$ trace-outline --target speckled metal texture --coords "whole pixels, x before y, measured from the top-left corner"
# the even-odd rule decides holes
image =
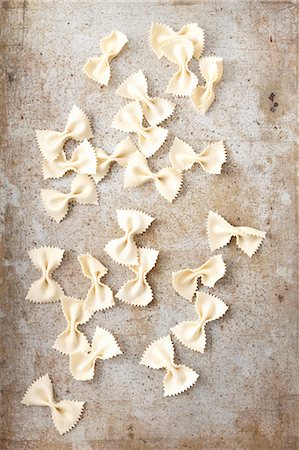
[[[114,3],[95,1],[1,1],[1,89],[2,199],[3,236],[2,248],[1,338],[2,356],[2,449],[82,450],[103,449],[202,449],[206,450],[263,449],[296,450],[298,423],[297,345],[295,148],[297,105],[297,12],[295,3],[274,1],[219,1],[213,2]],[[224,139],[229,157],[221,176],[206,175],[197,165],[186,173],[180,195],[172,205],[161,199],[152,183],[124,191],[122,169],[114,165],[110,173],[98,186],[99,206],[74,206],[60,224],[52,223],[40,202],[40,189],[54,187],[68,190],[73,174],[56,181],[42,179],[41,160],[33,132],[37,128],[63,129],[69,112],[75,102],[90,116],[95,135],[94,144],[110,151],[126,134],[110,129],[113,115],[126,101],[115,96],[115,89],[129,75],[141,68],[148,77],[150,94],[163,96],[167,83],[177,67],[163,59],[159,61],[148,46],[150,21],[161,21],[178,29],[185,23],[197,21],[206,31],[206,54],[224,57],[224,77],[217,90],[217,100],[205,117],[198,116],[188,99],[175,99],[177,105],[174,116],[164,123],[169,130],[167,142],[149,162],[153,171],[168,164],[168,152],[174,136],[181,137],[199,151],[209,141]],[[90,339],[97,324],[115,333],[124,354],[112,360],[98,363],[94,380],[80,383],[71,378],[67,358],[51,348],[57,335],[64,329],[65,321],[59,304],[37,305],[25,300],[26,292],[38,273],[31,264],[26,251],[36,246],[53,245],[66,249],[65,258],[55,275],[68,295],[83,298],[89,287],[89,282],[82,274],[76,256],[89,251],[110,269],[105,281],[115,291],[132,276],[130,271],[115,264],[103,251],[105,243],[121,234],[116,221],[116,208],[139,208],[157,218],[145,234],[136,238],[137,244],[161,250],[157,266],[148,276],[156,298],[150,306],[140,309],[117,302],[117,306],[106,312],[100,312],[83,328]],[[176,294],[171,285],[171,272],[204,262],[210,255],[206,231],[206,220],[209,209],[217,211],[234,225],[247,225],[267,231],[267,239],[251,260],[232,244],[222,249],[228,272],[210,291],[230,305],[227,314],[207,327],[207,347],[204,355],[195,354],[174,341],[178,360],[199,372],[199,380],[191,390],[175,398],[163,398],[162,385],[163,371],[154,371],[138,364],[143,351],[151,341],[168,333],[171,326],[195,316],[193,306]],[[47,408],[28,408],[19,403],[31,381],[47,372],[51,375],[58,398],[70,398],[87,401],[83,417],[75,429],[61,438],[53,427]],[[108,34],[113,28],[127,33],[129,43],[111,64],[112,76],[109,88],[101,88],[84,76],[82,69],[87,58],[98,54],[100,38]],[[194,59],[190,67],[197,72],[198,64]]]

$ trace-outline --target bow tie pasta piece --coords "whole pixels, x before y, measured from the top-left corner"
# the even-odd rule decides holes
[[[159,124],[171,116],[175,108],[175,104],[166,99],[156,98],[152,98],[148,96],[148,91],[147,80],[141,69],[139,71],[126,79],[119,87],[116,92],[116,94],[124,98],[141,102],[144,116],[148,123],[152,126]]]
[[[58,223],[64,218],[68,211],[69,202],[74,201],[80,204],[88,204],[97,205],[98,203],[96,188],[93,182],[89,176],[78,174],[73,181],[71,185],[71,189],[70,193],[64,193],[56,190],[42,189],[41,192],[42,200],[45,208],[50,217]]]
[[[222,257],[222,255],[215,255],[210,258],[201,266],[195,269],[187,269],[172,273],[172,283],[174,288],[176,292],[184,298],[191,302],[197,288],[198,279],[201,278],[202,284],[209,287],[213,287],[217,281],[223,277],[225,273],[226,267]]]
[[[81,381],[93,379],[94,375],[96,359],[107,360],[123,353],[122,352],[119,347],[113,334],[107,330],[99,327],[97,327],[93,337],[91,349],[89,353],[78,352],[70,356],[70,370],[74,378]]]
[[[32,383],[22,399],[21,403],[27,406],[48,406],[51,410],[53,423],[55,427],[61,435],[71,430],[77,423],[81,417],[84,407],[84,402],[67,400],[63,400],[59,402],[54,402],[52,383],[48,374],[42,376]]]
[[[204,115],[208,110],[214,101],[215,99],[215,90],[217,85],[220,81],[222,77],[223,73],[223,59],[219,57],[207,57],[201,58],[199,62],[200,70],[201,74],[205,81],[205,86],[200,85],[196,87],[191,96],[192,102],[195,108],[199,113]]]
[[[166,369],[166,374],[163,381],[164,391],[164,396],[171,396],[179,394],[188,389],[196,382],[198,375],[194,370],[184,365],[178,365],[174,363],[174,348],[170,337],[169,335],[155,341],[146,349],[140,362],[141,364],[153,369]]]
[[[65,173],[69,171],[73,171],[79,174],[89,174],[91,175],[96,174],[97,168],[97,160],[95,150],[90,143],[86,140],[85,140],[77,146],[74,150],[72,155],[70,159],[67,159],[64,151],[61,151],[61,154],[53,161],[49,161],[46,159],[43,160],[43,169],[44,179],[53,178],[58,178],[62,177]]]
[[[266,235],[266,232],[257,229],[244,226],[233,226],[218,214],[211,211],[209,211],[208,220],[208,232],[209,244],[212,251],[216,250],[228,244],[232,237],[236,237],[237,246],[250,257],[257,251]]]
[[[182,170],[190,170],[194,163],[198,163],[204,171],[210,174],[220,174],[222,167],[226,160],[226,150],[223,141],[220,141],[209,144],[200,154],[196,153],[191,146],[180,139],[175,137],[172,147],[171,147],[169,155],[171,163],[175,168]]]
[[[142,127],[143,116],[142,109],[139,102],[131,102],[131,103],[120,109],[114,117],[112,124],[113,128],[129,133],[136,133],[138,137],[140,150],[146,157],[150,157],[161,147],[165,140],[168,133],[168,130],[159,126]]]
[[[117,219],[119,226],[125,233],[123,237],[109,241],[104,250],[113,260],[119,264],[129,266],[138,266],[139,262],[138,257],[138,249],[132,237],[136,234],[140,234],[144,233],[154,220],[154,218],[143,212],[135,210],[117,210]]]
[[[90,254],[86,254],[84,255],[78,256],[78,260],[81,266],[82,271],[84,276],[90,279],[92,283],[87,295],[84,306],[87,311],[93,312],[103,310],[112,307],[115,303],[113,297],[113,293],[111,289],[106,285],[101,282],[101,278],[107,274],[108,270],[104,265]]]
[[[150,31],[150,41],[152,49],[159,59],[164,56],[163,52],[162,47],[165,43],[175,39],[187,39],[192,41],[194,47],[194,51],[193,55],[195,59],[199,59],[203,52],[205,39],[204,36],[204,30],[195,23],[184,25],[177,33],[170,27],[166,25],[158,23],[152,23]]]
[[[121,51],[122,49],[128,41],[128,40],[125,34],[116,30],[117,31],[112,31],[109,35],[101,39],[100,46],[102,53],[99,57],[95,57],[89,58],[84,66],[83,70],[87,77],[100,84],[107,87],[111,76],[110,63]]]
[[[135,306],[146,306],[152,301],[153,297],[153,293],[150,285],[147,280],[147,275],[154,267],[156,263],[158,257],[159,251],[149,248],[138,248],[138,258],[139,262],[138,266],[129,266],[129,268],[136,276],[134,279],[129,281],[122,286],[115,297],[123,301],[128,304]]]
[[[93,134],[89,120],[85,113],[81,109],[74,105],[69,115],[66,126],[63,132],[48,130],[36,130],[36,136],[39,148],[44,158],[51,162],[55,160],[60,154],[66,141],[70,139],[77,141],[81,141],[92,138]]]
[[[59,267],[63,258],[64,250],[52,247],[40,247],[42,248],[31,249],[28,253],[33,265],[42,272],[41,278],[32,283],[27,294],[26,298],[35,303],[50,303],[59,301],[63,295],[63,290],[59,283],[52,278],[52,272]]]
[[[205,324],[209,322],[218,319],[224,315],[228,308],[228,306],[221,300],[215,296],[206,293],[196,292],[196,301],[195,308],[198,315],[198,320],[191,322],[183,322],[170,329],[172,332],[181,343],[192,350],[203,353],[206,345]]]
[[[112,154],[108,154],[103,150],[99,148],[96,148],[97,162],[97,166],[96,175],[92,176],[96,184],[104,178],[107,174],[110,168],[111,164],[118,163],[121,167],[126,168],[129,159],[137,150],[137,148],[130,138],[131,137],[127,137],[120,142],[116,147]]]
[[[175,39],[169,42],[168,42],[161,47],[164,56],[171,62],[179,66],[179,69],[170,80],[167,87],[166,92],[177,96],[190,96],[197,84],[197,76],[189,70],[188,64],[192,57],[194,48],[192,42],[186,39]]]
[[[82,332],[77,329],[79,325],[87,323],[94,313],[89,311],[85,307],[85,301],[65,296],[61,299],[62,305],[62,309],[67,323],[67,327],[57,338],[53,346],[53,348],[66,355],[70,355],[79,352],[88,352],[90,349],[90,345],[86,337]]]
[[[146,159],[140,152],[136,152],[129,160],[125,173],[124,186],[126,187],[132,187],[139,186],[149,181],[154,181],[157,190],[166,200],[172,203],[177,196],[181,187],[182,181],[182,173],[180,170],[173,167],[167,167],[162,169],[156,173],[151,172]]]

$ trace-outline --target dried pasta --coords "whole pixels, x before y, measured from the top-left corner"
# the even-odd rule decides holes
[[[195,308],[199,318],[195,321],[189,322],[185,321],[177,325],[170,330],[181,343],[192,350],[203,353],[206,345],[206,340],[205,325],[209,322],[218,319],[224,315],[228,308],[228,306],[221,300],[217,297],[207,293],[197,292],[196,295],[196,299]]]
[[[196,153],[191,146],[179,138],[175,137],[172,147],[171,147],[169,156],[173,167],[183,170],[188,170],[196,163],[198,163],[204,171],[210,174],[220,174],[222,167],[226,160],[226,150],[223,141],[219,141],[209,144],[201,153]]]
[[[70,139],[81,142],[85,139],[89,139],[93,137],[93,134],[89,120],[85,113],[78,107],[74,105],[68,117],[67,123],[65,128],[62,132],[50,130],[36,130],[36,136],[39,148],[44,158],[51,162],[59,157],[65,142]]]
[[[254,228],[243,226],[233,226],[229,223],[220,215],[211,211],[210,210],[208,217],[208,235],[210,247],[212,251],[216,250],[228,244],[232,237],[236,237],[236,244],[242,251],[250,257],[257,251],[266,235],[265,231],[258,230]]]
[[[77,380],[91,380],[94,376],[96,362],[98,359],[103,360],[107,360],[123,353],[122,352],[119,347],[113,334],[107,330],[96,326],[96,330],[93,337],[90,352],[78,352],[70,356],[70,370],[73,376]]]
[[[84,276],[91,280],[91,286],[87,294],[85,301],[84,308],[89,311],[93,312],[106,309],[112,307],[115,303],[113,297],[113,293],[110,287],[101,282],[101,278],[107,274],[108,270],[102,263],[90,254],[87,254],[78,256],[78,260],[81,266],[82,271]]]
[[[205,86],[200,85],[196,87],[194,91],[192,92],[191,99],[194,106],[199,113],[204,114],[206,113],[214,101],[215,99],[215,90],[217,85],[220,81],[222,77],[223,73],[223,59],[219,57],[210,56],[212,57],[205,57],[200,59],[199,64],[201,74],[205,81]]]
[[[198,374],[192,369],[184,365],[179,365],[174,363],[174,348],[170,336],[168,335],[153,342],[145,351],[139,364],[141,364],[153,369],[166,369],[166,374],[163,381],[164,391],[164,396],[171,396],[179,394],[188,389],[195,383],[198,378]]]
[[[161,147],[165,140],[168,133],[168,130],[159,126],[144,127],[142,124],[143,118],[142,106],[136,101],[130,103],[118,111],[114,117],[112,124],[113,128],[129,133],[136,133],[138,137],[140,151],[147,157],[151,156]]]
[[[53,387],[52,383],[48,374],[42,376],[32,383],[25,394],[21,402],[23,404],[27,406],[46,406],[50,408],[54,425],[60,435],[62,435],[71,430],[77,423],[81,417],[84,407],[84,402],[80,401],[64,400],[57,402],[54,400]]]
[[[147,306],[153,299],[153,293],[150,285],[147,280],[147,275],[154,267],[156,263],[158,257],[159,251],[149,248],[138,248],[138,256],[139,264],[135,266],[129,266],[129,268],[136,276],[135,278],[125,283],[116,294],[116,298],[121,300],[128,304],[135,306]]]
[[[58,223],[66,216],[69,206],[69,202],[74,201],[80,204],[90,204],[97,205],[98,203],[96,188],[93,182],[89,176],[78,174],[74,179],[71,185],[71,191],[68,193],[64,193],[56,190],[42,189],[41,194],[42,200],[45,208],[50,217]]]
[[[78,330],[78,326],[89,321],[93,314],[93,312],[88,311],[85,307],[85,301],[65,296],[61,299],[63,313],[67,322],[67,327],[57,338],[53,346],[53,348],[66,355],[70,355],[79,352],[88,352],[90,349],[90,345],[84,333]]]
[[[113,260],[120,264],[128,266],[136,266],[139,264],[138,253],[138,249],[133,239],[134,234],[143,234],[154,220],[154,218],[143,212],[136,210],[124,210],[122,209],[117,211],[117,219],[119,226],[125,233],[123,237],[112,240],[108,242],[104,250]]]
[[[209,287],[213,287],[218,280],[224,276],[226,268],[225,264],[223,260],[222,255],[215,255],[208,259],[204,264],[199,267],[195,269],[185,269],[177,272],[173,272],[172,277],[172,283],[174,288],[178,294],[187,299],[191,302],[197,288],[198,279],[201,278],[202,284]]]
[[[159,193],[168,201],[172,203],[178,194],[182,183],[182,174],[181,170],[171,167],[167,167],[160,170],[156,173],[153,173],[150,169],[146,158],[140,152],[136,152],[129,160],[125,173],[124,186],[126,187],[132,187],[139,186],[149,181],[153,181]]]
[[[89,78],[98,83],[107,87],[111,76],[110,63],[121,51],[125,45],[128,41],[128,40],[125,34],[116,30],[114,30],[107,36],[101,39],[100,44],[100,48],[102,53],[99,57],[95,57],[89,58],[84,66],[84,72]]]
[[[193,57],[198,60],[202,54],[204,49],[204,45],[205,39],[204,34],[204,30],[197,25],[199,24],[193,23],[184,25],[177,33],[171,27],[164,24],[156,23],[152,23],[150,31],[150,42],[152,49],[159,59],[164,56],[163,51],[163,45],[168,42],[173,40],[177,40],[186,39],[191,41],[193,45],[194,49]]]
[[[79,174],[87,174],[91,175],[96,174],[97,168],[97,159],[96,155],[95,150],[91,144],[85,139],[84,141],[77,146],[74,150],[72,155],[70,159],[67,159],[65,152],[62,150],[59,156],[53,161],[49,161],[46,159],[43,160],[43,169],[44,179],[53,178],[58,178],[62,177],[65,173],[69,171],[73,171]]]
[[[175,108],[175,104],[168,100],[160,98],[153,98],[149,97],[148,92],[147,80],[143,72],[140,70],[127,78],[119,87],[116,92],[116,94],[124,98],[138,101],[141,103],[144,116],[148,123],[152,126],[159,124],[171,116]]]
[[[41,248],[36,248],[29,251],[29,256],[34,266],[43,273],[42,274],[41,278],[32,283],[27,294],[26,298],[35,303],[50,303],[59,301],[63,295],[63,290],[59,283],[52,278],[52,272],[56,270],[60,266],[64,252],[62,249],[53,247],[39,247]]]

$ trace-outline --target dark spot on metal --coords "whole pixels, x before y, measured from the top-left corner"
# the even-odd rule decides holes
[[[275,95],[273,92],[269,95],[269,100],[273,102]]]
[[[13,73],[8,73],[8,81],[11,82],[15,80],[15,74]]]
[[[273,39],[271,35],[270,35],[269,39],[272,44],[273,40]]]

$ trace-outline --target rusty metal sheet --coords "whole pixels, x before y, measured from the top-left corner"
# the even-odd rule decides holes
[[[295,3],[274,1],[160,2],[114,2],[1,1],[1,89],[2,203],[3,234],[2,239],[1,341],[2,353],[2,448],[15,449],[216,449],[295,449],[298,444],[298,409],[296,375],[297,312],[296,269],[295,133],[297,112],[297,12]],[[208,176],[197,167],[187,172],[180,196],[171,206],[161,199],[151,183],[127,192],[123,188],[123,170],[115,166],[98,188],[100,206],[75,206],[59,225],[50,221],[40,202],[40,187],[68,187],[72,175],[56,181],[42,179],[40,154],[35,141],[34,129],[48,127],[63,128],[69,111],[74,103],[82,107],[91,119],[95,134],[94,144],[109,150],[125,135],[110,128],[113,116],[124,100],[115,96],[115,89],[124,78],[140,68],[148,75],[150,93],[162,96],[168,80],[174,72],[174,66],[163,59],[159,61],[149,49],[148,34],[151,21],[164,22],[178,28],[188,22],[198,22],[206,30],[206,53],[223,56],[225,63],[224,76],[217,92],[217,101],[205,117],[196,115],[188,99],[178,99],[175,114],[165,125],[169,130],[169,140],[150,162],[153,170],[168,163],[167,154],[174,136],[181,137],[199,150],[208,141],[224,139],[228,150],[228,161],[221,176]],[[109,311],[98,314],[83,328],[90,339],[97,323],[113,331],[125,354],[98,366],[92,382],[75,382],[69,373],[68,359],[51,348],[57,334],[62,331],[65,323],[59,304],[37,305],[25,300],[27,289],[37,275],[28,258],[27,251],[34,246],[55,245],[66,249],[65,260],[55,275],[68,294],[79,298],[84,296],[89,285],[88,280],[82,276],[76,255],[91,252],[110,269],[106,281],[116,291],[131,276],[129,271],[113,263],[103,251],[105,244],[119,233],[114,210],[121,207],[142,209],[156,217],[155,223],[137,242],[160,250],[159,262],[149,278],[155,293],[155,301],[145,309],[132,308],[120,303]],[[227,275],[211,290],[231,307],[225,317],[209,326],[207,352],[199,356],[175,343],[178,360],[194,368],[200,375],[197,384],[189,391],[175,398],[162,397],[162,373],[138,365],[141,353],[151,341],[166,334],[175,323],[193,317],[193,306],[176,295],[171,285],[171,272],[203,261],[210,256],[206,233],[206,219],[209,209],[217,211],[234,224],[253,226],[267,231],[267,238],[257,254],[250,260],[232,244],[222,249],[228,268]],[[74,430],[61,438],[54,429],[47,408],[27,408],[20,403],[23,393],[32,381],[46,372],[50,372],[58,398],[84,399],[87,403],[83,418]],[[109,88],[100,88],[85,77],[81,69],[88,56],[97,55],[99,39],[116,28],[127,33],[129,43],[120,56],[112,62],[112,79]],[[197,61],[192,61],[191,68],[197,72]]]

